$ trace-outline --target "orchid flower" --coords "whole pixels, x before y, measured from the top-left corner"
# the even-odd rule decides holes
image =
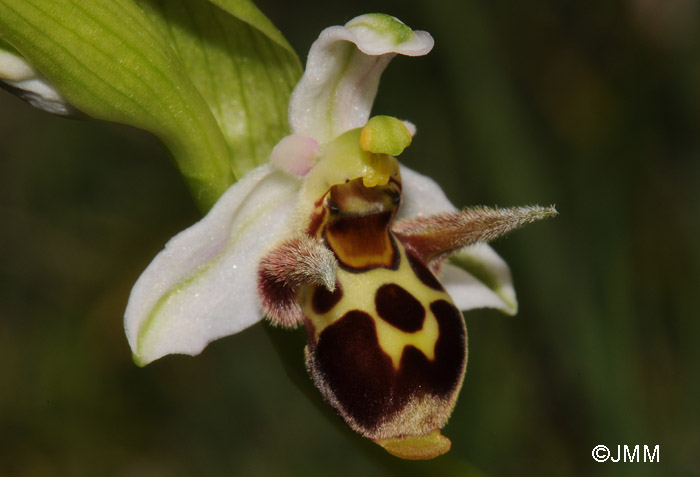
[[[386,15],[372,13],[324,30],[311,48],[304,74],[291,95],[288,118],[292,133],[274,147],[269,162],[251,171],[228,189],[203,219],[170,240],[134,285],[125,314],[125,331],[136,362],[142,366],[169,354],[198,354],[213,340],[236,333],[266,318],[274,325],[286,327],[305,326],[308,334],[307,365],[317,387],[351,428],[404,458],[428,458],[448,451],[450,443],[440,432],[454,407],[466,364],[466,333],[460,311],[489,306],[514,315],[517,305],[508,266],[485,242],[523,225],[556,213],[552,208],[528,207],[502,210],[481,208],[457,211],[434,181],[397,163],[395,158],[410,144],[416,127],[387,116],[369,117],[381,74],[394,55],[421,56],[433,49],[433,37]],[[420,382],[422,374],[432,365],[445,365],[446,372],[430,370],[430,375],[444,375],[444,382]],[[357,377],[353,373],[364,365],[377,373],[372,377]],[[412,373],[411,363],[423,370]],[[389,383],[377,383],[385,374]],[[369,331],[369,341],[360,339]]]

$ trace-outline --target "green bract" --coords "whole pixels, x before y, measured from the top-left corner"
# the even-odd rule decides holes
[[[13,54],[18,53],[71,105],[91,117],[127,124],[154,133],[170,150],[195,199],[202,210],[208,210],[228,186],[249,170],[266,161],[273,146],[288,130],[286,115],[289,96],[301,73],[299,60],[279,32],[249,0],[191,0],[187,2],[174,2],[119,0],[0,0],[0,49]],[[0,79],[4,79],[3,64],[0,60]]]

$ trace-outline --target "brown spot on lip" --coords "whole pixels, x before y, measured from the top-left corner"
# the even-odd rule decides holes
[[[431,373],[431,389],[438,394],[445,394],[459,388],[466,361],[467,344],[466,339],[466,330],[461,312],[452,304],[445,300],[438,300],[430,304],[430,308],[437,320],[439,327],[439,336],[435,350],[435,362],[438,366],[434,367]]]
[[[305,316],[304,324],[307,336],[307,343],[311,345],[311,346],[315,345],[316,341],[316,330],[315,326],[312,320]]]
[[[410,333],[418,331],[423,327],[425,315],[425,310],[419,301],[411,294],[397,284],[390,283],[381,286],[377,291],[375,297],[375,303],[377,311],[380,317],[392,325],[403,331]]]
[[[328,312],[342,299],[343,293],[340,283],[337,283],[336,287],[332,293],[324,286],[316,286],[314,289],[312,299],[312,307],[315,313],[320,315]]]
[[[442,285],[432,272],[428,268],[428,267],[411,253],[407,252],[408,260],[414,272],[421,282],[432,289],[439,291],[445,291]]]
[[[354,310],[345,314],[342,318],[323,330],[315,347],[311,348],[310,357],[314,359],[309,364],[320,389],[332,404],[334,396],[341,406],[364,427],[372,427],[377,425],[391,404],[391,383],[395,374],[391,359],[379,346],[373,319],[368,314],[358,310]]]
[[[373,438],[386,438],[382,425],[394,419],[403,420],[402,413],[410,414],[409,404],[430,395],[443,402],[454,402],[464,374],[466,359],[466,333],[461,314],[453,305],[444,300],[437,300],[430,305],[439,325],[439,335],[435,348],[435,359],[431,361],[415,347],[407,346],[404,350],[398,371],[394,369],[391,359],[380,347],[377,336],[374,321],[370,315],[358,310],[351,311],[322,331],[317,342],[309,342],[307,364],[316,384],[328,402],[359,432]],[[437,409],[423,416],[425,422],[440,421],[442,426],[450,412]]]

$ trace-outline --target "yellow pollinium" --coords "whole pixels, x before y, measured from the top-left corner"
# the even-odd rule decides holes
[[[442,435],[439,429],[435,429],[429,433],[421,436],[408,436],[374,441],[393,455],[405,459],[420,460],[431,459],[439,456],[450,450],[451,446],[451,441],[446,437]]]

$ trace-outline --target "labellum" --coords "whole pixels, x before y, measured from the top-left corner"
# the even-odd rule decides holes
[[[357,432],[385,447],[390,452],[405,458],[431,458],[450,450],[450,441],[440,433],[453,410],[465,373],[467,357],[467,335],[463,317],[436,276],[446,255],[468,245],[504,234],[515,228],[553,213],[550,209],[528,207],[502,210],[481,208],[396,222],[395,218],[401,202],[402,185],[399,164],[381,145],[366,138],[387,134],[387,127],[399,131],[390,143],[402,151],[412,136],[398,119],[375,116],[364,128],[349,131],[330,143],[309,175],[305,194],[318,193],[304,231],[298,237],[269,252],[262,260],[259,270],[259,288],[264,311],[274,325],[291,327],[304,323],[307,333],[306,364],[316,386],[347,424]],[[334,280],[328,280],[328,269],[336,269]]]

